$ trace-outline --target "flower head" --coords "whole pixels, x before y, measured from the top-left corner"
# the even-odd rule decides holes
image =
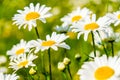
[[[34,65],[32,61],[36,59],[38,57],[36,56],[31,53],[32,54],[25,55],[27,54],[22,54],[22,56],[14,58],[13,61],[10,62],[10,68],[14,68],[12,69],[17,70],[24,67],[27,68],[29,67],[27,66],[35,66],[35,63]]]
[[[17,44],[13,46],[11,50],[7,51],[7,55],[10,55],[11,60],[15,57],[21,56],[20,55],[25,53],[28,52],[29,52],[29,47],[27,43],[27,42],[22,39],[21,39],[20,43]]]
[[[116,42],[120,41],[120,33],[114,32],[112,28],[108,27],[109,28],[105,28],[107,29],[103,31],[99,31],[99,33],[95,33],[95,34],[94,38],[95,36],[95,41],[96,43],[101,45],[103,41],[104,42],[116,41]]]
[[[0,80],[16,80],[20,77],[16,76],[16,74],[6,74],[0,73]]]
[[[58,50],[58,47],[67,48],[65,49],[70,49],[70,47],[64,42],[62,42],[68,38],[69,37],[64,34],[56,34],[56,32],[53,32],[51,36],[49,35],[46,36],[46,40],[42,40],[38,39],[37,41],[33,40],[28,43],[33,47],[36,47],[35,53],[37,53],[40,49],[41,51],[48,50],[50,48],[55,49],[53,50]]]
[[[105,16],[107,16],[111,22],[112,24],[113,22],[116,27],[119,23],[120,25],[120,11],[115,11],[117,12],[109,13]]]
[[[44,6],[46,5],[41,5],[41,7],[39,3],[35,4],[37,5],[35,7],[33,3],[30,3],[29,7],[25,7],[23,11],[21,10],[16,11],[19,13],[17,14],[15,14],[13,18],[14,23],[12,24],[15,24],[19,26],[18,28],[20,29],[23,25],[25,29],[28,25],[29,32],[32,28],[32,27],[36,27],[37,26],[36,21],[36,20],[40,20],[45,23],[46,22],[45,18],[52,16],[51,15],[48,11],[52,8],[48,7]]]
[[[62,18],[61,19],[62,22],[63,20],[64,24],[71,24],[79,21],[84,19],[85,17],[90,16],[91,12],[89,9],[85,8],[82,9],[78,8],[77,9],[70,13],[66,16]]]
[[[72,25],[74,26],[72,26],[73,30],[71,31],[76,32],[78,32],[78,38],[82,35],[80,34],[84,34],[84,40],[86,41],[88,37],[88,35],[92,30],[93,32],[93,33],[97,31],[106,29],[106,26],[107,28],[110,24],[108,21],[107,23],[108,19],[109,18],[103,17],[102,17],[97,20],[96,19],[96,15],[94,14],[92,14],[91,17],[88,17],[84,20],[86,21],[76,23]]]
[[[89,80],[119,80],[120,78],[120,74],[119,69],[120,71],[120,64],[119,66],[120,61],[120,58],[116,56],[114,57],[108,57],[108,59],[106,55],[101,56],[103,57],[95,57],[94,61],[86,62],[82,65],[82,67],[78,72],[78,73],[80,76],[80,80],[88,80],[89,77]]]

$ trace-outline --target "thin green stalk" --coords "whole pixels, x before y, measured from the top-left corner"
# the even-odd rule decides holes
[[[70,66],[68,64],[67,69],[71,80],[72,80],[72,76],[70,70]]]
[[[114,41],[109,42],[111,43],[112,55],[114,58],[114,43],[113,45]]]
[[[38,39],[39,38],[40,38],[37,27],[35,27],[35,31]]]
[[[34,80],[31,75],[30,75],[26,69],[25,67],[24,70],[27,76],[27,78],[26,76],[27,80]]]
[[[65,72],[63,71],[62,70],[63,77],[64,75],[65,80],[68,80]]]
[[[41,57],[42,65],[42,73],[45,77],[45,80],[47,80],[47,74],[45,70],[44,57],[44,53],[41,53]]]
[[[92,39],[94,52],[94,57],[96,57],[96,49],[95,44],[93,31],[91,31]]]
[[[107,0],[106,8],[106,12],[108,12],[109,4],[109,0]]]
[[[107,57],[108,55],[108,54],[104,44],[103,45],[103,41],[102,44],[104,51],[106,55]],[[97,32],[102,42],[102,39],[100,34],[97,30]]]
[[[120,0],[118,0],[119,5],[118,6],[118,10],[120,10]]]
[[[49,47],[48,51],[49,63],[49,70],[50,80],[52,80],[52,76],[51,63],[51,57],[50,53],[50,49]]]

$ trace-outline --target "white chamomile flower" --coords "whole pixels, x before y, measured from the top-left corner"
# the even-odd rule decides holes
[[[75,22],[77,22],[84,19],[85,17],[90,16],[91,12],[92,13],[89,9],[85,8],[81,9],[82,8],[77,8],[77,9],[70,13],[66,16],[62,18],[61,19],[62,22],[63,20],[64,24],[71,24]]]
[[[48,35],[46,36],[46,40],[43,40],[37,39],[37,41],[33,40],[29,42],[30,46],[35,47],[36,47],[35,53],[37,53],[40,49],[41,51],[48,50],[50,48],[55,49],[53,50],[58,50],[58,47],[67,48],[65,49],[70,49],[70,47],[64,42],[62,42],[68,38],[69,37],[64,34],[56,34],[56,32],[53,32],[50,38],[50,35]]]
[[[78,73],[80,76],[80,80],[89,80],[87,79],[92,80],[120,80],[120,58],[118,56],[110,57],[108,57],[108,59],[106,55],[101,56],[103,57],[95,57],[94,61],[86,62],[82,65],[81,69],[78,71]]]
[[[114,32],[112,28],[111,27],[107,27],[109,28],[105,28],[107,29],[103,31],[99,31],[97,34],[96,32],[94,38],[95,36],[95,42],[98,44],[102,44],[102,42],[106,42],[113,41],[117,42],[120,41],[120,33]]]
[[[35,4],[37,5],[35,7],[33,3],[32,4],[31,2],[29,7],[25,7],[23,11],[21,10],[16,11],[19,13],[17,14],[15,14],[13,18],[14,23],[12,24],[15,24],[19,26],[18,28],[20,29],[23,25],[25,29],[28,25],[29,32],[32,28],[32,27],[36,27],[37,26],[36,21],[36,20],[40,20],[45,23],[46,23],[45,17],[46,18],[51,16],[51,15],[48,11],[52,8],[48,7],[44,6],[46,5],[41,5],[41,7],[39,3]]]
[[[0,80],[18,80],[19,77],[15,74],[6,74],[0,73]]]
[[[88,37],[88,35],[92,30],[93,33],[97,31],[106,29],[106,26],[107,28],[110,24],[110,22],[108,22],[108,18],[106,17],[102,17],[97,20],[96,19],[96,15],[95,14],[91,15],[91,17],[88,17],[84,20],[86,21],[76,23],[72,25],[74,26],[72,26],[73,30],[71,31],[76,32],[78,32],[78,40],[82,33],[83,35],[84,33],[84,40],[86,41]]]
[[[25,67],[23,68],[28,68],[30,66],[35,66],[35,65],[32,61],[36,59],[37,57],[38,56],[34,55],[32,53],[27,55],[26,54],[22,54],[22,56],[14,58],[10,63],[10,68],[12,68],[17,71],[19,69]]]
[[[28,52],[29,52],[29,46],[26,41],[25,42],[22,38],[20,41],[21,42],[13,46],[11,50],[7,51],[7,55],[10,55],[11,60],[15,57],[21,56],[20,55],[25,53]]]
[[[120,25],[120,11],[115,11],[117,12],[109,13],[105,16],[107,16],[111,22],[112,24],[113,22],[116,27],[119,23]]]

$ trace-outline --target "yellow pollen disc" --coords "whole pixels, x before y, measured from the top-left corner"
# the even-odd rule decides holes
[[[52,40],[50,40],[42,42],[42,46],[51,46],[55,44],[56,42]]]
[[[83,17],[81,16],[77,15],[79,16],[75,16],[72,18],[72,22],[78,21]]]
[[[36,12],[31,12],[27,14],[25,18],[27,21],[39,18],[40,16],[40,14]]]
[[[72,39],[76,38],[76,33],[74,32],[67,32],[67,36],[68,35],[70,39]]]
[[[107,80],[111,77],[112,77],[114,73],[115,73],[113,69],[107,66],[104,66],[99,68],[95,71],[94,75],[95,75],[96,80]]]
[[[93,23],[86,24],[84,28],[86,30],[93,30],[99,28],[99,25],[97,23],[93,22]]]
[[[25,49],[24,51],[24,48],[22,48],[16,51],[16,55],[20,55],[20,54],[24,53]]]
[[[28,61],[27,60],[20,62],[18,65],[18,67],[25,67],[28,63]]]
[[[119,13],[117,17],[118,17],[119,20],[120,18],[120,14]]]

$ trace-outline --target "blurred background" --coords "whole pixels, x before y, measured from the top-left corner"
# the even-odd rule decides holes
[[[36,3],[44,4],[47,6],[52,8],[50,12],[54,15],[53,16],[49,18],[47,18],[47,23],[45,24],[39,21],[36,23],[40,26],[37,26],[41,39],[45,39],[45,38],[47,34],[51,34],[55,29],[56,25],[61,25],[62,23],[60,20],[60,19],[69,13],[73,10],[74,10],[78,7],[82,7],[80,8],[86,7],[92,11],[97,15],[97,18],[101,16],[104,16],[107,12],[111,12],[118,11],[119,9],[120,4],[120,0],[0,0],[0,72],[9,73],[12,71],[7,68],[9,65],[9,60],[7,55],[6,54],[7,50],[9,50],[13,47],[12,46],[20,42],[21,39],[23,39],[27,41],[35,39],[37,39],[37,37],[34,29],[33,29],[30,31],[27,30],[29,29],[25,29],[21,28],[19,31],[18,26],[11,24],[13,23],[12,18],[17,12],[17,10],[23,10],[24,7],[29,5],[31,3],[38,4]],[[85,61],[87,58],[86,54],[89,55],[92,51],[93,47],[92,49],[91,41],[89,39],[86,43],[81,37],[78,41],[75,34],[71,34],[72,37],[65,42],[70,45],[71,49],[71,50],[66,51],[66,53],[63,51],[65,50],[60,48],[58,51],[53,51],[51,52],[52,58],[52,64],[53,70],[52,68],[53,74],[53,80],[63,80],[63,76],[62,76],[60,71],[57,68],[57,66],[58,62],[62,61],[65,56],[67,56],[71,61],[70,69],[71,69],[72,76],[74,76],[75,77],[78,70],[83,61]],[[76,55],[82,56],[82,58],[80,60],[76,59]],[[115,44],[117,46],[116,50],[119,50],[119,45]],[[48,64],[47,62],[47,58],[45,57],[46,66]],[[41,80],[44,80],[44,77],[42,76]],[[47,56],[47,54],[43,55],[46,56]],[[98,48],[98,50],[102,50]],[[76,77],[75,80],[77,80]],[[40,62],[39,64],[41,64]]]

